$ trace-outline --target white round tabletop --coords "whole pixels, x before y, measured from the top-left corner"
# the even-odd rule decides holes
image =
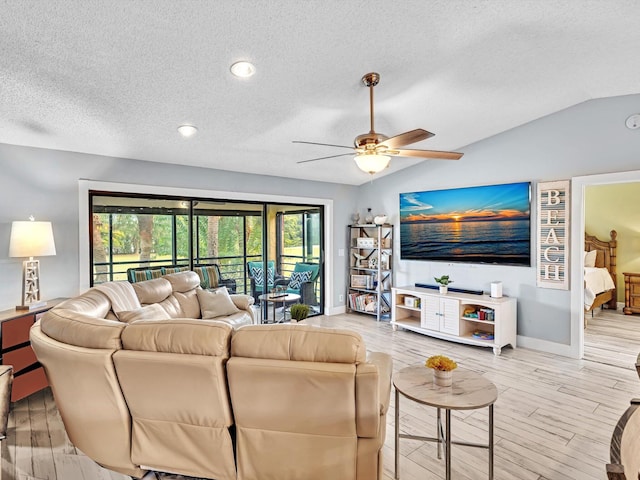
[[[393,378],[393,383],[396,389],[403,395],[419,403],[434,407],[455,410],[463,410],[476,409],[493,404],[497,399],[498,394],[496,386],[484,377],[472,371],[461,368],[453,369],[453,382],[451,387],[436,386],[433,382],[433,370],[422,365],[417,365],[404,368],[395,374]]]

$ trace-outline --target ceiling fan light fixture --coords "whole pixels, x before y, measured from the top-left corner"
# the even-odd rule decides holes
[[[373,153],[369,154],[365,153],[365,154],[356,155],[354,159],[359,169],[366,173],[373,174],[378,173],[388,167],[390,162],[391,157],[386,155],[381,155]]]
[[[243,78],[247,78],[252,76],[255,72],[255,66],[251,63],[247,61],[239,61],[232,64],[230,68],[232,74],[237,77]]]
[[[195,125],[190,125],[186,124],[184,125],[180,125],[177,129],[180,134],[185,138],[189,138],[195,135],[198,131],[197,127],[193,126]]]

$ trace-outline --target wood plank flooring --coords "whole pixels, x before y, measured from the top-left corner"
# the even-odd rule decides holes
[[[404,331],[394,331],[387,322],[377,323],[368,316],[349,314],[320,318],[323,325],[355,330],[363,336],[369,350],[390,353],[394,359],[394,370],[422,362],[432,354],[445,354],[456,360],[460,366],[479,372],[496,384],[499,394],[495,407],[495,480],[604,480],[611,434],[618,419],[633,397],[640,397],[640,382],[633,366],[640,348],[640,316],[627,316],[607,311],[599,311],[594,318],[590,318],[585,333],[585,359],[575,360],[531,350],[504,348],[500,357],[495,357],[491,350],[451,343]],[[2,480],[123,480],[127,478],[99,467],[70,444],[48,388],[12,405],[8,437],[2,444]],[[401,439],[401,480],[444,479],[444,462],[436,458],[436,444]],[[453,480],[487,479],[487,451],[455,445],[452,449]],[[487,441],[487,408],[480,410],[453,412],[453,439],[483,443]],[[435,410],[401,398],[401,431],[411,434],[431,436],[435,435]],[[393,479],[394,459],[394,405],[392,392],[384,449],[385,480]]]

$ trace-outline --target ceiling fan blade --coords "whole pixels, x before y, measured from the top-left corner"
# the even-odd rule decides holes
[[[329,146],[343,148],[347,148],[352,149],[355,147],[351,146],[338,145],[332,144],[320,143],[304,141],[292,141],[292,143],[308,144],[324,146]]]
[[[327,159],[333,158],[350,155],[354,155],[354,153],[344,153],[346,154],[341,154],[317,158],[305,160],[296,162],[298,164],[310,162]]]
[[[421,158],[437,159],[450,160],[456,160],[460,159],[464,153],[443,151],[423,150],[414,150],[416,149],[408,150],[404,150],[400,149],[395,151],[398,153],[387,153],[394,156],[414,157]]]
[[[416,129],[395,136],[388,139],[380,143],[380,145],[386,146],[391,149],[393,149],[418,142],[429,138],[435,135],[434,134],[425,130],[421,129]]]

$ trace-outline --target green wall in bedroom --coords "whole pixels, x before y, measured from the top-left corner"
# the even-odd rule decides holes
[[[587,187],[585,193],[585,220],[586,232],[603,240],[609,239],[609,232],[614,229],[618,232],[617,265],[617,302],[624,302],[624,281],[623,272],[640,272],[640,183],[624,183],[620,184],[599,185]]]

